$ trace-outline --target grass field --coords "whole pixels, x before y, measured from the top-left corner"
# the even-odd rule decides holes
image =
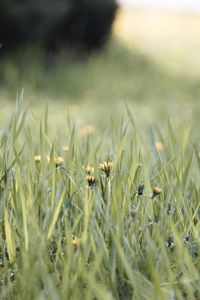
[[[198,126],[200,113],[199,96],[199,73],[198,48],[200,43],[198,37],[199,16],[193,15],[148,12],[137,11],[121,12],[114,27],[114,37],[106,49],[87,58],[61,54],[56,59],[46,58],[39,51],[27,49],[22,55],[18,53],[1,61],[1,98],[0,165],[0,299],[53,299],[81,299],[196,300],[200,299],[200,195],[200,149]],[[15,105],[16,90],[19,94]]]

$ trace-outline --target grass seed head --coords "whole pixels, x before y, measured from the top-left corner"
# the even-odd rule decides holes
[[[113,166],[114,165],[112,161],[107,161],[100,163],[99,167],[100,169],[101,170],[105,173],[107,177],[109,177],[111,170]]]

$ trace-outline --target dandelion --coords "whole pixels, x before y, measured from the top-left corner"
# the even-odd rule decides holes
[[[56,158],[55,156],[54,161],[56,165],[56,169],[57,168],[62,165],[64,161],[63,157],[59,156],[57,157]]]
[[[90,174],[94,173],[94,167],[88,166],[85,168],[85,171],[87,175],[92,175]]]
[[[138,187],[137,194],[141,196],[144,194],[144,190],[145,186],[144,183],[141,183]]]
[[[158,187],[154,187],[152,193],[150,197],[152,198],[150,199],[153,199],[161,193],[161,189]]]
[[[65,153],[69,151],[69,147],[67,146],[63,146],[62,149]]]
[[[75,236],[74,236],[72,240],[72,245],[75,247],[79,246],[81,242],[81,239]]]
[[[113,166],[113,162],[109,161],[105,162],[107,161],[100,163],[100,167],[99,165],[100,170],[101,170],[105,173],[107,177],[109,177],[111,170]]]
[[[41,156],[39,155],[35,155],[35,161],[36,163],[40,163],[41,161]]]
[[[95,180],[94,176],[88,175],[86,177],[88,184],[89,188],[93,188],[94,184],[95,184]]]

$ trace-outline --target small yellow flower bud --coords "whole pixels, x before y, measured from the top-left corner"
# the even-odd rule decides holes
[[[114,162],[109,161],[105,162],[107,161],[100,163],[99,167],[100,169],[101,170],[105,173],[108,178],[110,174],[110,172],[114,164],[112,163]]]

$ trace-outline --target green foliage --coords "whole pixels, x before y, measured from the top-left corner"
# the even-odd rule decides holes
[[[103,44],[110,33],[111,27],[117,7],[115,0],[59,0],[55,1],[51,0],[26,0],[18,1],[13,0],[9,1],[4,1],[1,3],[0,20],[0,41],[3,45],[2,50],[7,51],[13,47],[25,45],[23,43],[38,43],[48,49],[53,49],[59,47],[74,44],[72,45],[91,49],[89,48],[97,47]]]
[[[106,121],[97,127],[95,132],[81,129],[70,118],[63,120],[62,130],[54,137],[49,126],[52,122],[47,111],[40,123],[30,121],[26,116],[27,111],[23,107],[22,95],[9,124],[2,129],[0,139],[0,198],[0,253],[1,257],[0,274],[0,299],[147,299],[171,300],[200,299],[199,273],[200,269],[199,258],[200,245],[199,240],[199,203],[200,179],[198,141],[191,143],[192,136],[186,123],[175,122],[174,117],[168,120],[162,130],[155,125],[146,122],[142,127],[127,105],[123,111],[124,117],[115,115],[111,123]],[[95,179],[95,186],[89,189],[85,169],[88,164],[94,167],[94,173],[90,170]],[[110,173],[106,176],[104,164],[99,170],[99,163],[108,160],[112,161]],[[137,189],[142,182],[146,186],[142,189]],[[62,150],[63,145],[68,145],[69,149]],[[161,194],[159,188],[153,190],[157,186],[161,188]],[[162,142],[158,147],[157,141]]]

